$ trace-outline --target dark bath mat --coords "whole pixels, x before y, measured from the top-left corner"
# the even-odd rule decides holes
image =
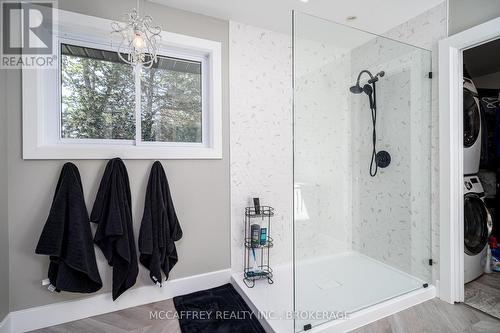
[[[214,333],[265,333],[256,316],[250,309],[243,299],[230,283],[214,288],[176,297],[173,299],[175,307],[179,317],[179,323],[183,333],[207,332]]]

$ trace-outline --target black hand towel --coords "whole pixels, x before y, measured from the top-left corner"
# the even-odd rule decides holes
[[[115,300],[124,292],[135,284],[138,273],[138,268],[137,255],[134,240],[132,216],[130,185],[126,167],[121,159],[116,158],[109,161],[100,184],[90,219],[93,223],[98,223],[98,227],[93,241],[99,246],[107,260],[109,265],[113,267],[113,283],[112,292],[113,300]]]
[[[180,240],[182,236],[182,231],[174,208],[167,178],[160,162],[156,161],[153,165],[151,171],[146,192],[144,211],[140,230],[139,241],[140,261],[144,266],[150,270],[150,276],[153,282],[162,284],[162,276],[161,271],[163,271],[167,280],[171,270],[178,261],[178,257],[175,244],[174,242]]]
[[[84,293],[92,293],[102,288],[102,282],[98,271],[87,209],[85,205],[82,184],[78,169],[73,163],[66,163],[63,167],[59,178],[48,218],[44,227],[35,251],[38,254],[51,256],[48,274],[50,282],[58,291],[64,291]]]

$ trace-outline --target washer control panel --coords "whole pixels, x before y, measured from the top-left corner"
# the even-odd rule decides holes
[[[479,180],[479,177],[474,175],[475,176],[464,176],[464,194],[471,193],[484,193],[484,190]]]

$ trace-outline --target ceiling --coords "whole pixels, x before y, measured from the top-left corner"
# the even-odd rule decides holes
[[[464,51],[464,63],[468,71],[472,78],[479,77],[497,72],[500,72],[500,39],[495,40],[470,49]]]
[[[318,0],[310,0],[306,3],[299,0],[148,0],[164,5],[214,17],[226,20],[232,20],[272,30],[286,33],[290,32],[290,16],[291,10],[297,10],[331,20],[340,23],[344,23],[374,33],[381,34],[396,26],[441,3],[446,0]],[[356,20],[349,22],[345,19],[349,16],[357,16]]]

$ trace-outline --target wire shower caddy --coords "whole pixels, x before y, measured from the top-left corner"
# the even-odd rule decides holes
[[[248,288],[254,288],[256,280],[267,279],[268,284],[273,284],[273,271],[270,265],[270,250],[273,246],[273,240],[271,236],[271,219],[274,215],[274,208],[269,206],[261,206],[257,208],[253,207],[245,207],[245,233],[244,244],[245,248],[244,261],[244,277],[243,281]],[[267,232],[265,244],[258,242],[252,241],[251,232],[251,224],[256,223],[262,227],[267,226]],[[255,273],[255,267],[250,267],[250,258],[255,255],[256,262],[258,262],[258,271]]]

